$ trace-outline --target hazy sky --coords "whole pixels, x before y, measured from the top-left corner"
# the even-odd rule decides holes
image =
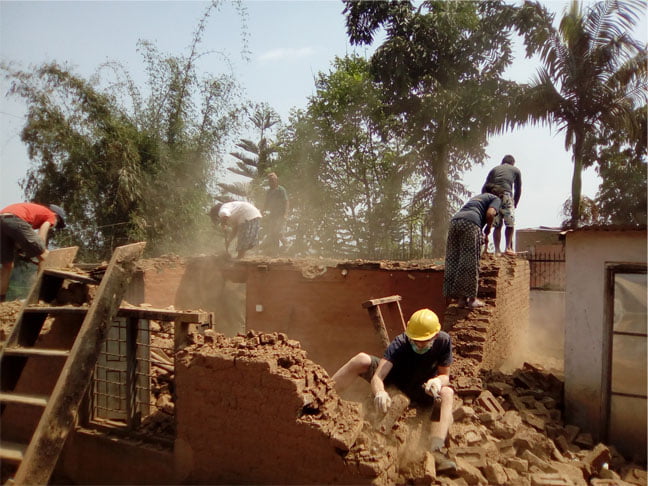
[[[186,54],[194,29],[208,3],[200,1],[125,1],[37,2],[0,0],[0,61],[17,63],[24,68],[47,61],[70,64],[79,75],[90,76],[101,63],[110,60],[122,62],[140,83],[144,81],[141,59],[136,49],[138,39],[152,41],[163,53]],[[328,72],[334,57],[355,52],[364,56],[368,51],[350,46],[347,39],[341,1],[305,1],[249,0],[244,3],[247,10],[247,27],[250,56],[249,63],[241,59],[241,21],[229,3],[209,19],[202,47],[206,50],[226,52],[233,63],[234,72],[246,90],[247,96],[256,102],[267,102],[279,112],[285,122],[291,107],[305,107],[308,96],[314,94],[314,76],[321,71]],[[479,192],[488,171],[507,153],[514,154],[523,177],[523,195],[516,215],[518,228],[560,225],[560,207],[570,195],[572,168],[571,155],[564,150],[564,136],[545,127],[531,127],[491,139],[487,152],[489,159],[484,167],[479,167],[465,175],[464,182],[472,192]],[[25,106],[20,100],[4,96],[9,86],[4,78],[0,84],[0,208],[24,199],[17,183],[25,174],[30,163],[24,146],[20,140],[20,131],[24,123]],[[510,78],[522,82],[529,81],[538,66],[535,60],[524,60],[522,52],[509,72]],[[229,68],[215,52],[201,58],[201,70],[208,72],[222,72]],[[583,174],[583,194],[594,198],[599,181],[591,168]],[[549,7],[560,14],[566,3],[562,1],[546,1]],[[646,16],[635,35],[646,41]]]

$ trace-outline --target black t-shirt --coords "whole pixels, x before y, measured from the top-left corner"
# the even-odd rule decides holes
[[[440,331],[435,339],[430,350],[423,354],[418,354],[413,350],[405,333],[399,335],[391,342],[383,357],[394,365],[385,379],[385,384],[394,384],[412,400],[422,404],[430,404],[434,399],[425,393],[422,386],[428,380],[438,375],[438,366],[447,367],[453,362],[451,339],[446,332]]]

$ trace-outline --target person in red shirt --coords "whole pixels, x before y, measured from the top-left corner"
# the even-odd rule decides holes
[[[48,256],[47,243],[50,228],[65,228],[65,212],[59,206],[53,205],[46,206],[34,203],[17,203],[6,207],[0,211],[0,262],[2,266],[0,273],[0,302],[5,301],[14,264],[16,246],[20,248],[25,254],[27,258],[37,257],[40,263]]]

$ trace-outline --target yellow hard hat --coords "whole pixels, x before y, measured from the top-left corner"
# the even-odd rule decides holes
[[[433,338],[442,329],[437,315],[429,309],[425,308],[414,312],[408,321],[405,333],[411,340],[424,341]]]

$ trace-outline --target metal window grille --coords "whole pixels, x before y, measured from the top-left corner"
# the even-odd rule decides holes
[[[122,317],[112,322],[98,359],[89,393],[85,425],[92,428],[108,427],[112,430],[131,436],[144,436],[163,443],[172,441],[175,436],[174,399],[174,322]]]

